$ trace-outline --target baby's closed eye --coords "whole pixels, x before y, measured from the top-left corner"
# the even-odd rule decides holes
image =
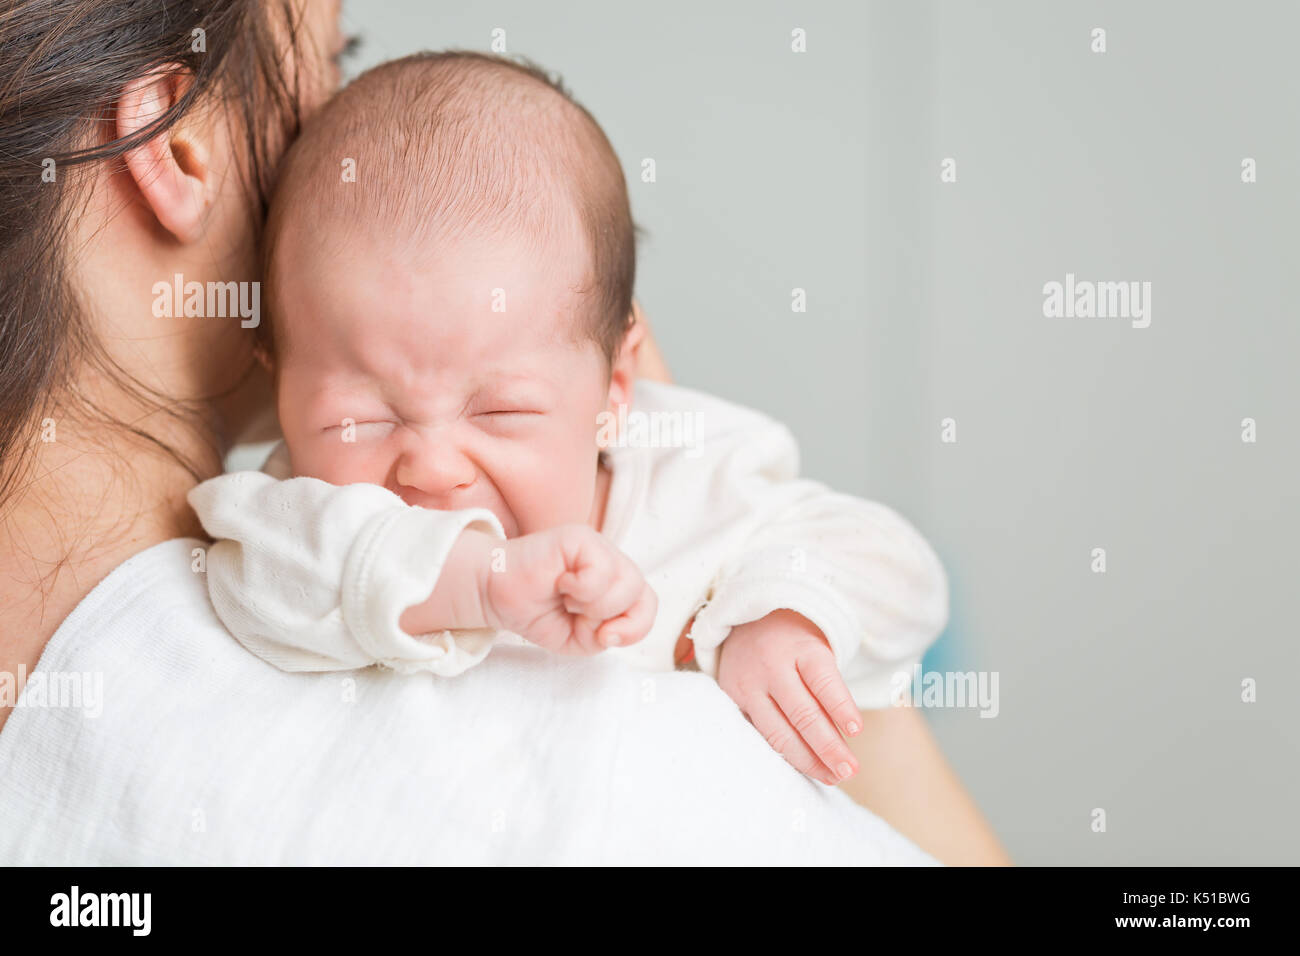
[[[341,433],[350,439],[355,436],[360,436],[370,438],[378,438],[389,434],[396,426],[396,422],[389,420],[357,420],[350,418],[344,418],[338,423],[326,426],[321,429],[321,435],[329,435],[333,433]]]
[[[489,407],[472,415],[479,426],[492,431],[512,431],[528,428],[545,417],[543,412],[531,409],[502,407],[496,408]]]

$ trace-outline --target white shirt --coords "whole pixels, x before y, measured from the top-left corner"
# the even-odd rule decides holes
[[[732,627],[788,607],[822,629],[859,707],[888,707],[893,674],[908,673],[947,622],[947,583],[941,564],[920,533],[892,510],[798,477],[799,452],[788,428],[756,411],[680,386],[637,382],[632,409],[621,413],[621,444],[607,449],[612,472],[602,532],[639,565],[660,601],[651,633],[637,644],[604,652],[650,671],[672,671],[676,643],[689,621],[699,670],[716,678],[718,649]],[[471,630],[410,637],[397,624],[402,611],[430,596],[442,563],[461,530],[470,525],[502,537],[499,521],[485,509],[445,512],[410,507],[383,487],[361,484],[338,487],[310,478],[286,479],[285,459],[274,455],[268,473],[242,472],[211,479],[189,495],[206,531],[217,539],[206,558],[211,599],[225,625],[247,648],[288,670],[348,669],[375,663],[406,671],[423,669],[451,677],[479,664],[496,646],[523,643],[517,635]]]
[[[119,566],[78,605],[52,637],[0,735],[0,865],[382,864],[797,865],[933,864],[933,860],[840,791],[809,781],[783,761],[707,678],[695,673],[645,674],[608,657],[562,657],[531,647],[499,647],[482,664],[453,679],[372,668],[346,673],[287,674],[249,654],[226,632],[209,602],[203,575],[192,570],[203,541],[178,539],[150,548]],[[99,692],[79,698],[67,693],[99,682]]]

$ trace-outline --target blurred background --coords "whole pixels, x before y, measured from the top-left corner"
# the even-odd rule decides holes
[[[975,708],[926,711],[947,755],[1017,862],[1028,864],[1300,864],[1300,698],[1287,681],[1300,675],[1297,627],[1290,614],[1300,530],[1298,238],[1300,215],[1300,6],[1287,2],[841,2],[526,0],[430,4],[425,0],[348,1],[344,22],[364,39],[350,72],[423,48],[490,49],[494,37],[559,74],[602,124],[623,161],[637,221],[646,229],[637,288],[676,380],[764,410],[788,423],[801,441],[806,475],[898,508],[929,537],[951,574],[952,624],[925,661],[926,669],[998,673],[998,716],[987,720]],[[1081,280],[1151,282],[1150,327],[1119,318],[1045,318],[1043,286],[1073,273]],[[806,290],[806,312],[791,311],[793,289]],[[1255,442],[1242,441],[1244,418],[1255,420]],[[655,182],[641,181],[644,159],[654,159]],[[1245,159],[1254,159],[1256,182],[1241,181]],[[794,30],[805,31],[806,52],[792,51]],[[1096,548],[1105,548],[1106,572],[1094,572]],[[1255,681],[1256,701],[1242,701],[1245,680]]]

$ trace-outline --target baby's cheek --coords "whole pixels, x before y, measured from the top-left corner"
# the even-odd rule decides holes
[[[586,523],[590,508],[590,492],[586,492],[585,503],[580,481],[575,481],[573,475],[552,467],[548,468],[543,465],[532,472],[532,477],[521,476],[507,502],[519,526],[521,535],[545,530],[565,524]]]
[[[392,457],[381,450],[364,447],[359,445],[345,446],[336,456],[336,484],[344,484],[362,482],[387,486],[391,471]]]
[[[296,453],[291,455],[296,475],[316,478],[325,481],[336,484],[340,483],[332,462],[327,458],[320,455],[318,451],[314,449],[305,453]]]
[[[562,500],[558,500],[554,490],[540,481],[532,487],[523,491],[515,496],[515,502],[507,502],[519,528],[519,534],[528,534],[553,528],[563,524],[575,522]]]
[[[367,451],[356,444],[346,443],[336,436],[325,436],[306,443],[301,458],[294,457],[295,470],[299,473],[338,485],[361,482],[383,483],[382,478],[377,480],[369,475],[374,470],[369,467]]]
[[[581,466],[575,469],[566,482],[565,487],[565,498],[568,515],[567,521],[577,523],[586,523],[591,519],[594,503],[594,496],[596,485],[596,470],[594,462],[589,465],[584,462]]]

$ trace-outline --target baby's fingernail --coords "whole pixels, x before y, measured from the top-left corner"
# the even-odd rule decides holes
[[[607,636],[605,642],[607,646],[619,646],[622,640],[619,634],[614,633]]]
[[[857,734],[861,729],[858,723],[854,721],[850,721],[847,725],[847,730],[848,734],[853,735]]]
[[[842,762],[837,766],[837,771],[840,779],[846,779],[852,775],[852,766],[847,762]]]

